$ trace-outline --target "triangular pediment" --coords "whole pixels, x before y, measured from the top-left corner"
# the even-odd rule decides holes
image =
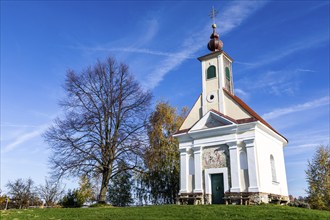
[[[235,123],[226,118],[212,111],[210,111],[202,117],[190,130],[190,131],[206,129],[230,125],[234,124]]]

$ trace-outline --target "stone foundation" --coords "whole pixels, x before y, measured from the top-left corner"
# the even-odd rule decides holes
[[[204,204],[204,200],[203,195],[202,193],[181,193],[177,199],[177,204],[180,205],[193,205]]]
[[[289,200],[289,197],[287,196],[273,194],[258,192],[239,192],[235,193],[231,192],[226,192],[224,198],[226,202],[226,204],[237,204],[246,205],[253,204],[270,203],[283,204],[287,204]]]
[[[226,192],[224,196],[224,200],[226,205],[230,204],[241,205],[259,204],[263,203],[286,204],[289,202],[289,197],[287,196],[258,192]],[[183,193],[178,196],[177,201],[177,205],[189,205],[208,204],[212,204],[212,194],[194,193]]]

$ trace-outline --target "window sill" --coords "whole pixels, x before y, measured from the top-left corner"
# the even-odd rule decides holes
[[[217,79],[217,77],[213,77],[211,78],[207,78],[206,81],[210,81],[216,79]]]

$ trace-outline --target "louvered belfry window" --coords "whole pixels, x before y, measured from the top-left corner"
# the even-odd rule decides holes
[[[207,70],[207,79],[215,78],[216,76],[216,70],[215,66],[211,65],[213,66],[210,66]]]

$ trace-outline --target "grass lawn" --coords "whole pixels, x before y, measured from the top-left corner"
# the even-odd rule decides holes
[[[311,210],[286,206],[265,205],[259,206],[247,206],[231,205],[227,206],[223,205],[186,206],[170,205],[162,205],[158,206],[135,207],[117,208],[86,208],[66,209],[62,208],[52,209],[39,209],[13,210],[1,211],[1,220],[22,220],[26,219],[61,220],[70,220],[74,219],[78,220],[94,220],[117,219],[121,220],[126,219],[245,219],[279,219],[284,220],[299,219],[330,219],[330,212],[328,211]]]

